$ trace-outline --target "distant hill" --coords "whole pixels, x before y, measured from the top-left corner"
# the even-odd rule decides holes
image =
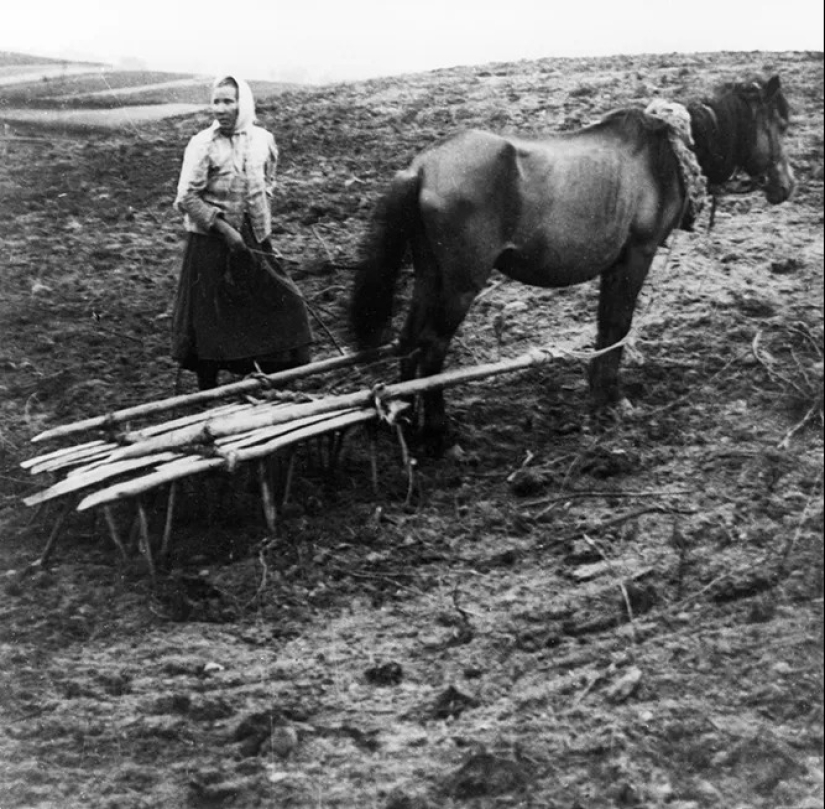
[[[0,52],[0,108],[81,109],[115,108],[124,106],[174,103],[207,104],[213,77],[187,73],[123,69],[102,63],[65,61],[10,52]],[[264,99],[298,87],[295,83],[261,81],[251,81],[251,85],[257,99]]]
[[[16,66],[37,65],[49,63],[56,64],[67,64],[66,60],[52,58],[14,52],[0,51],[0,68],[12,66]],[[81,64],[76,62],[67,62],[70,64]],[[95,64],[93,63],[83,63],[86,64]]]

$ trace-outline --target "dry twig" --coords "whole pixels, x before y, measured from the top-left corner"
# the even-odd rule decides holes
[[[311,226],[311,230],[313,234],[317,239],[323,248],[331,265],[335,264],[334,258],[328,246],[323,238],[320,234],[315,226]]]
[[[587,544],[591,547],[602,557],[619,588],[625,605],[631,630],[632,643],[636,645],[638,641],[634,620],[634,615],[630,599],[624,581],[617,571],[612,561],[607,555],[601,546],[584,533],[583,538]]]
[[[815,503],[821,504],[822,500],[822,493],[823,471],[821,468],[816,482],[801,514],[794,532],[792,536],[786,542],[781,555],[778,571],[780,575],[784,574],[788,560],[801,534],[808,515]]]

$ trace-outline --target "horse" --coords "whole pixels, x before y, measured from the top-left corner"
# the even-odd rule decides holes
[[[683,221],[689,206],[686,185],[670,138],[669,124],[636,108],[613,111],[598,122],[580,129],[532,141],[473,129],[454,136],[416,156],[408,168],[397,172],[379,204],[356,271],[350,297],[350,329],[359,348],[374,347],[384,339],[393,313],[394,287],[408,247],[413,257],[414,283],[410,308],[399,339],[401,380],[440,373],[451,339],[494,268],[521,283],[542,287],[568,287],[599,277],[597,351],[588,371],[593,403],[598,409],[619,402],[619,369],[623,340],[630,330],[636,300],[658,248]],[[718,125],[698,132],[704,155],[736,151],[725,160],[768,179],[768,201],[781,201],[791,193],[790,170],[782,148],[784,118],[778,79],[772,79],[760,93],[735,89],[721,99],[716,113]],[[443,449],[449,430],[442,390],[424,393],[421,438],[436,451]]]
[[[782,90],[779,76],[773,76],[767,82],[757,78],[748,81],[723,85],[716,97],[691,103],[687,107],[691,121],[691,132],[695,145],[696,157],[711,189],[712,203],[709,226],[713,225],[720,186],[727,181],[741,168],[759,183],[764,185],[767,200],[774,205],[789,199],[795,187],[795,178],[789,162],[784,152],[783,139],[790,123],[790,106]]]

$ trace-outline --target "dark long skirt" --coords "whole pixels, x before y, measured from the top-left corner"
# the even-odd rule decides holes
[[[269,241],[255,243],[249,228],[243,228],[244,238],[253,253],[232,253],[220,235],[189,233],[172,318],[172,356],[183,368],[197,372],[201,388],[214,385],[220,368],[241,374],[252,372],[256,362],[266,374],[309,362],[312,337],[308,321],[307,309],[299,290],[275,256]]]

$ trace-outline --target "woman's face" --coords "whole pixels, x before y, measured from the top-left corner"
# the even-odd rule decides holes
[[[238,92],[236,88],[229,84],[224,84],[215,88],[212,97],[212,109],[222,133],[232,135],[238,115]]]

